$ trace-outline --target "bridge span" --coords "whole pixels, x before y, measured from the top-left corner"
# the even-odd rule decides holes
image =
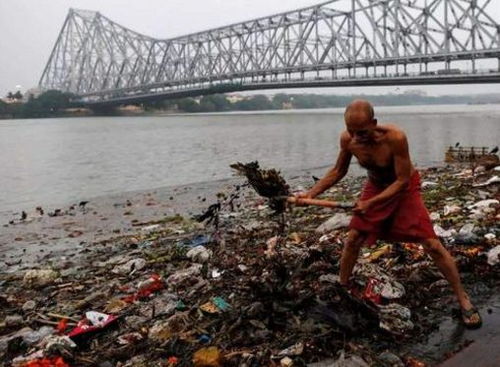
[[[78,102],[89,105],[109,105],[140,102],[150,100],[249,90],[316,87],[486,83],[500,83],[500,24],[487,13],[492,0],[331,0],[317,5],[179,37],[162,40],[140,34],[114,22],[98,12],[70,9],[42,75],[39,85],[42,90],[57,89],[75,94]]]

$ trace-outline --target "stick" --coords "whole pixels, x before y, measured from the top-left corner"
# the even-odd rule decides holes
[[[47,317],[48,316],[52,318],[63,319],[73,320],[71,321],[79,322],[80,320],[74,317],[64,315],[55,313],[47,313]]]
[[[294,204],[303,205],[312,205],[333,208],[353,208],[355,204],[351,203],[341,202],[337,202],[326,200],[315,199],[307,198],[299,198],[295,197],[291,196],[293,197],[288,197],[286,198],[287,202]]]

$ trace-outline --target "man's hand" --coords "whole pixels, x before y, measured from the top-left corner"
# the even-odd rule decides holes
[[[300,199],[304,199],[313,198],[309,191],[307,192],[301,192],[294,194],[294,196],[296,200],[294,204],[297,206],[304,206],[304,205],[300,203]]]
[[[373,206],[373,202],[369,200],[361,200],[357,202],[356,205],[353,210],[354,213],[359,215],[363,215]]]

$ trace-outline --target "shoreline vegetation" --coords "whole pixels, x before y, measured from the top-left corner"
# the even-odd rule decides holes
[[[192,113],[277,110],[314,109],[344,107],[352,100],[358,98],[368,99],[378,106],[394,106],[450,104],[493,104],[500,103],[500,94],[491,94],[428,96],[424,92],[417,90],[409,91],[399,94],[374,95],[366,94],[338,95],[310,94],[290,94],[280,93],[272,95],[213,94],[201,97],[164,100],[113,107],[106,109],[95,110],[75,105],[71,100],[74,95],[55,90],[49,90],[37,96],[30,94],[27,98],[19,92],[13,94],[9,92],[8,96],[0,101],[0,119],[15,119],[65,117],[142,115]]]

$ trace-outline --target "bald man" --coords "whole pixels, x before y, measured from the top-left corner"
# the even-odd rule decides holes
[[[347,287],[362,244],[374,244],[377,239],[395,241],[420,243],[450,284],[456,296],[462,312],[462,320],[467,327],[474,328],[481,326],[481,318],[477,310],[472,304],[462,285],[454,259],[441,243],[435,233],[420,193],[420,178],[410,159],[406,134],[395,125],[380,125],[374,117],[374,110],[369,102],[362,100],[355,100],[346,108],[345,117],[346,130],[340,136],[340,152],[335,166],[306,193],[298,195],[302,197],[314,198],[341,180],[347,174],[352,156],[356,157],[360,165],[368,170],[368,179],[360,198],[356,204],[347,239],[344,245],[340,265],[340,283]]]

